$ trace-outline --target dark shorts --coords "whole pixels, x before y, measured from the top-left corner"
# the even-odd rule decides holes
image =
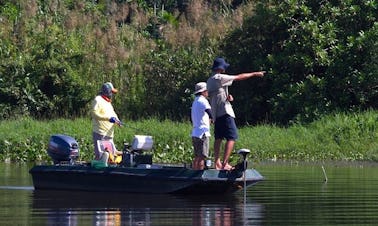
[[[216,118],[214,129],[214,135],[215,139],[238,140],[238,133],[234,118],[227,114],[220,117]]]
[[[210,137],[206,137],[205,134],[202,138],[194,137],[192,137],[192,141],[194,149],[194,155],[197,157],[208,158],[209,156],[209,145]]]

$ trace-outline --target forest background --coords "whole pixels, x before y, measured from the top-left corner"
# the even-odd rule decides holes
[[[26,0],[0,0],[0,114],[3,120],[8,119],[12,120],[27,117],[39,120],[89,118],[90,104],[103,82],[111,81],[121,92],[112,100],[116,110],[123,121],[155,118],[162,120],[168,119],[180,122],[189,121],[194,84],[208,79],[213,59],[222,55],[231,65],[227,73],[233,73],[262,70],[268,71],[264,78],[253,78],[241,83],[235,83],[230,89],[235,99],[233,105],[237,112],[237,124],[242,125],[259,125],[264,124],[286,126],[311,123],[333,113],[363,112],[378,109],[378,4],[376,0],[319,1],[315,0],[106,0]]]

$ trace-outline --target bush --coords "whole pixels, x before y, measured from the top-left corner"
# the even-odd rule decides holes
[[[256,122],[264,120],[287,124],[291,122],[310,122],[326,114],[336,111],[354,111],[377,107],[377,90],[378,76],[376,68],[377,40],[376,4],[364,1],[323,2],[309,0],[300,2],[292,1],[259,1],[254,14],[243,23],[243,27],[234,31],[225,39],[223,50],[225,56],[230,59],[234,71],[259,70],[263,69],[269,71],[264,81],[250,81],[235,87],[234,92],[241,96],[240,100],[235,105],[243,119],[248,122]],[[252,90],[247,95],[244,90]]]

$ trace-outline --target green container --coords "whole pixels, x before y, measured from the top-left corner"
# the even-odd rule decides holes
[[[91,166],[97,169],[99,169],[104,168],[108,166],[106,162],[99,160],[92,160],[91,162]]]

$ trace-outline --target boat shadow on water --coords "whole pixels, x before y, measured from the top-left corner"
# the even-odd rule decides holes
[[[81,222],[83,217],[91,215],[91,220],[94,225],[149,225],[157,223],[161,223],[162,218],[169,216],[170,220],[177,221],[176,225],[181,223],[190,221],[194,225],[215,225],[221,222],[222,225],[233,225],[246,222],[242,222],[246,215],[255,217],[255,219],[260,219],[262,214],[262,206],[256,203],[245,206],[241,195],[231,194],[220,197],[203,195],[193,195],[181,196],[169,194],[134,194],[93,192],[73,191],[51,190],[34,190],[32,194],[32,212],[35,217],[46,219],[46,224],[53,222],[63,225],[80,225],[76,222]]]

